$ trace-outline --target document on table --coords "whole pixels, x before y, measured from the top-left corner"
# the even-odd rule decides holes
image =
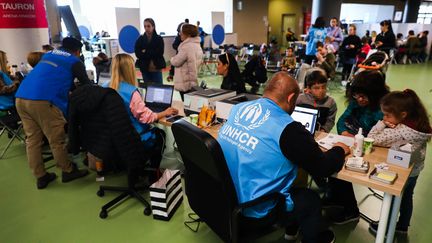
[[[350,147],[352,147],[354,144],[354,138],[352,137],[343,136],[334,134],[328,134],[327,136],[317,141],[318,145],[326,149],[331,149],[335,143],[340,142],[345,144]]]

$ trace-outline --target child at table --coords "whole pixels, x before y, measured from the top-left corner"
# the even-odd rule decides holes
[[[382,119],[383,115],[380,109],[380,99],[390,91],[385,83],[385,77],[380,71],[374,70],[366,70],[359,73],[355,76],[351,85],[347,87],[346,97],[349,103],[348,106],[337,122],[337,128],[338,134],[353,137],[357,134],[360,127],[362,128],[364,137],[378,121]]]
[[[320,68],[315,68],[309,73],[308,73],[305,79],[305,88],[304,93],[300,94],[296,102],[296,105],[303,107],[318,109],[320,114],[318,120],[318,124],[317,129],[329,133],[334,126],[337,110],[337,106],[335,100],[331,97],[327,95],[327,76],[324,70]]]
[[[388,94],[381,99],[381,109],[384,115],[383,120],[379,121],[371,130],[367,137],[374,139],[374,145],[386,147],[390,147],[393,145],[400,145],[404,143],[411,143],[413,150],[411,161],[413,162],[413,169],[407,181],[404,193],[401,202],[399,219],[396,228],[396,232],[406,234],[408,229],[413,209],[413,202],[412,198],[414,189],[419,175],[424,166],[427,142],[432,138],[432,130],[426,109],[417,95],[412,89],[407,89],[403,91],[395,91]],[[376,233],[378,226],[378,222],[372,222],[369,227],[371,231]]]
[[[362,128],[365,137],[375,124],[384,117],[380,109],[380,101],[389,92],[386,84],[384,75],[380,71],[374,70],[367,70],[357,74],[354,78],[352,84],[348,86],[346,94],[349,104],[348,106],[337,122],[337,128],[338,134],[353,137],[357,134],[360,127]],[[336,224],[343,224],[358,220],[360,215],[352,184],[349,182],[330,177],[328,181],[329,189],[327,194],[323,199],[323,208],[338,206],[344,209],[329,215],[330,219]]]

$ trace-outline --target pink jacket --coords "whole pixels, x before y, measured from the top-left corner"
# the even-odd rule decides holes
[[[170,59],[171,65],[175,66],[174,82],[174,86],[177,91],[188,91],[194,86],[198,86],[198,73],[199,67],[202,61],[203,52],[200,46],[200,37],[189,37],[180,44],[178,48],[178,54]]]

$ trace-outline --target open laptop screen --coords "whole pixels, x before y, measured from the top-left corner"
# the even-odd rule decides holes
[[[171,106],[173,93],[173,86],[167,85],[148,85],[147,88],[145,98],[145,103],[148,104],[152,103],[155,104],[160,104],[164,105]]]
[[[296,106],[295,109],[291,115],[291,116],[295,121],[299,122],[312,134],[314,134],[317,121],[318,114],[318,110],[316,109],[307,108],[303,107]]]

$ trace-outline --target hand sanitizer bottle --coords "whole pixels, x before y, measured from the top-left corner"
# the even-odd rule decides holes
[[[358,134],[355,135],[354,140],[354,146],[353,155],[356,157],[362,157],[363,153],[363,147],[364,137],[362,133],[362,128],[359,128]]]

